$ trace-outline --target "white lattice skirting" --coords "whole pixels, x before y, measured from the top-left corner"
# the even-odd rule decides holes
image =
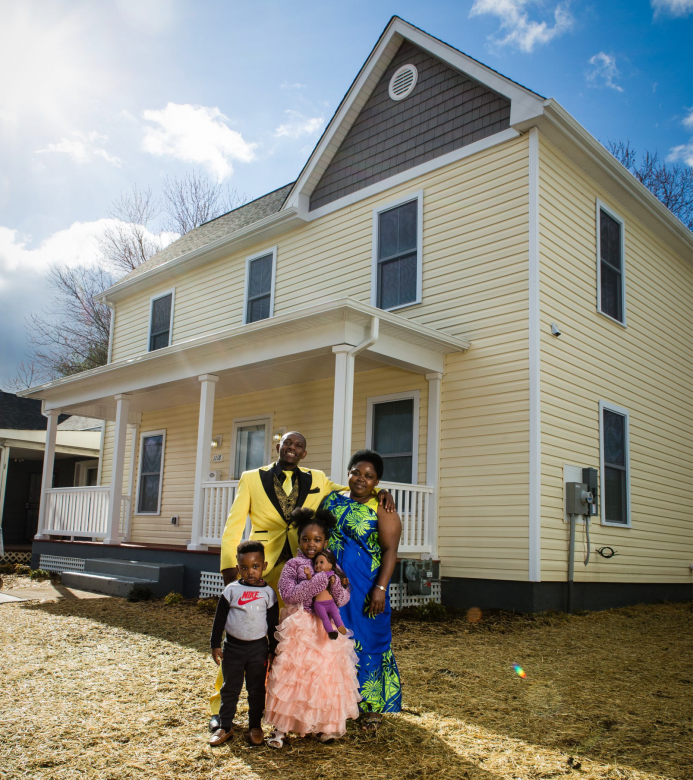
[[[85,570],[85,559],[57,556],[45,554],[40,554],[39,568],[48,571],[60,573],[67,571],[78,571],[80,572]]]
[[[441,583],[434,581],[432,585],[432,594],[427,596],[408,595],[406,582],[402,586],[404,591],[400,605],[400,583],[391,583],[389,589],[390,602],[393,610],[406,607],[419,605],[432,601],[441,603]],[[220,572],[200,572],[200,581],[199,598],[218,597],[223,590],[223,578]]]
[[[22,564],[29,565],[31,558],[31,551],[5,551],[5,555],[0,558],[0,564]]]

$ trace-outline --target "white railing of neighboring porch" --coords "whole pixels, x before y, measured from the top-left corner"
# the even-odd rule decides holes
[[[90,537],[104,539],[107,535],[107,528],[110,487],[74,487],[72,488],[51,488],[46,491],[45,497],[47,502],[44,528],[42,533],[46,535]],[[121,536],[129,514],[129,496],[123,496],[120,521]]]
[[[431,552],[431,505],[434,488],[429,486],[387,482],[381,482],[380,487],[387,489],[393,494],[402,523],[402,533],[399,549],[399,553],[422,553]],[[206,482],[202,485],[204,493],[204,508],[201,535],[198,543],[206,545],[219,546],[230,508],[236,495],[238,480]],[[249,523],[247,523],[244,538],[249,534]]]

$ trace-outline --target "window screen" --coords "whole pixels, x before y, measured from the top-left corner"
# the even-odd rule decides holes
[[[169,346],[170,342],[171,311],[172,305],[172,294],[168,294],[152,301],[149,352]]]
[[[142,437],[140,468],[140,476],[138,498],[138,512],[159,514],[159,501],[163,448],[163,434]]]
[[[628,524],[627,510],[627,459],[626,420],[625,416],[604,408],[603,413],[604,484],[603,489],[604,520],[609,523]]]
[[[372,447],[384,458],[384,469],[383,480],[406,483],[412,483],[413,475],[414,399],[405,399],[395,401],[373,404],[373,442]]]
[[[600,208],[600,311],[623,323],[623,269],[621,224]]]
[[[246,322],[250,323],[268,318],[270,313],[273,255],[269,254],[251,261],[249,266]]]
[[[418,201],[414,200],[378,214],[377,304],[379,308],[388,309],[414,302],[417,298],[418,259],[417,246],[417,219]]]

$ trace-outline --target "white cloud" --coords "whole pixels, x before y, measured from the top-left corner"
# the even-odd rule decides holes
[[[603,52],[599,52],[590,58],[589,63],[592,67],[586,74],[586,78],[591,85],[595,87],[605,86],[620,92],[624,91],[622,87],[614,81],[620,75],[614,57]]]
[[[251,162],[255,157],[254,150],[257,144],[247,142],[239,132],[230,129],[226,123],[226,118],[217,107],[194,106],[189,104],[168,103],[163,110],[145,110],[142,117],[152,124],[144,128],[143,150],[157,156],[166,156],[205,167],[220,181],[229,177],[233,172],[232,161]]]
[[[693,168],[693,139],[687,143],[676,146],[671,149],[667,158],[667,162],[683,162]],[[682,120],[682,124],[693,132],[693,108],[691,108],[688,115]]]
[[[135,30],[140,33],[161,34],[168,32],[174,28],[179,18],[177,4],[174,0],[147,0],[143,2],[139,0],[116,0],[116,6],[125,21]]]
[[[693,130],[693,108],[691,108],[687,117],[684,118],[682,122],[684,126],[692,130]]]
[[[553,12],[554,26],[549,25],[546,21],[530,21],[526,7],[532,0],[475,0],[470,12],[470,17],[484,15],[496,16],[500,23],[500,30],[507,31],[505,37],[499,38],[491,37],[492,42],[500,46],[509,45],[514,46],[525,52],[532,52],[535,46],[547,43],[571,29],[574,23],[574,19],[568,10],[569,2],[558,3]]]
[[[323,128],[324,120],[324,116],[314,117],[306,117],[299,112],[288,108],[285,113],[287,117],[287,121],[276,129],[274,133],[276,137],[288,137],[294,139],[307,135],[313,135],[319,132]]]
[[[283,82],[280,86],[281,89],[303,89],[307,85],[300,83],[295,83]]]
[[[76,131],[69,137],[64,137],[56,143],[51,143],[44,149],[37,150],[37,154],[53,153],[64,154],[70,157],[79,164],[84,164],[100,158],[117,167],[121,167],[121,160],[97,145],[107,140],[108,136],[100,134],[94,131],[87,133]]]
[[[655,16],[658,16],[660,13],[673,16],[685,16],[693,11],[693,0],[651,0],[651,4]]]

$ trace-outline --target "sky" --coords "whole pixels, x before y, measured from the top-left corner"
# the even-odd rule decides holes
[[[30,356],[25,321],[32,312],[41,313],[52,299],[45,275],[52,264],[87,265],[98,262],[98,239],[113,222],[109,215],[114,200],[135,185],[158,192],[163,179],[198,170],[251,199],[294,181],[337,106],[393,14],[399,16],[545,97],[553,97],[599,140],[629,140],[637,151],[657,151],[662,159],[693,167],[693,0],[604,0],[597,2],[542,0],[400,0],[305,1],[153,0],[0,0],[0,388],[16,374],[16,364]]]

